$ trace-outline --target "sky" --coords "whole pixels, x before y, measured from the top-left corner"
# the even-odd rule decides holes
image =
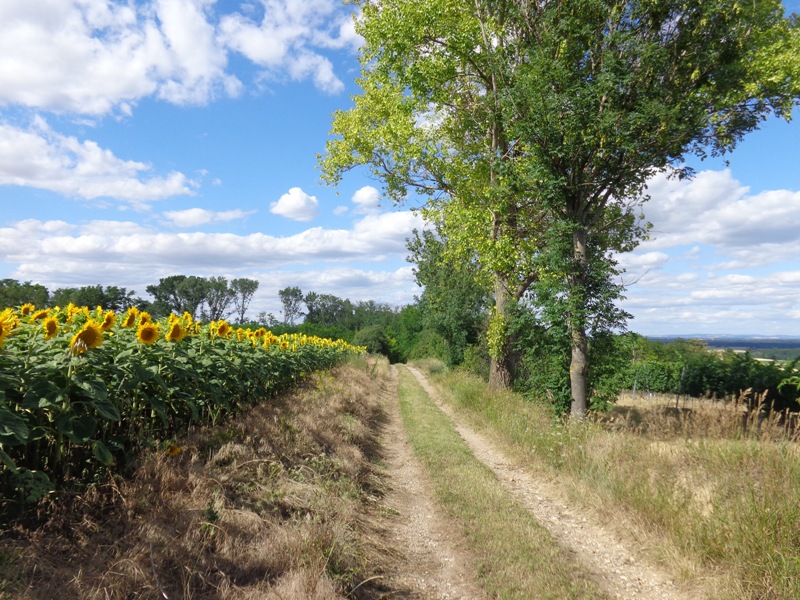
[[[0,276],[57,288],[100,284],[124,287],[147,299],[146,287],[169,275],[245,277],[260,281],[248,315],[269,312],[282,318],[278,290],[288,287],[403,306],[420,293],[406,257],[406,237],[424,224],[408,205],[395,206],[383,199],[380,184],[362,171],[350,172],[336,188],[321,183],[316,156],[325,151],[333,111],[349,108],[357,88],[359,39],[352,26],[352,7],[337,0],[0,0]],[[770,119],[725,159],[692,163],[698,174],[689,182],[656,177],[650,183],[645,215],[653,225],[652,237],[621,259],[628,288],[622,306],[634,316],[628,328],[644,335],[728,334],[800,335],[800,110],[792,123]],[[787,12],[800,12],[800,0],[784,1]]]

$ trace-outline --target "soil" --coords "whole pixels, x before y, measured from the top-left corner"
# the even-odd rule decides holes
[[[506,457],[488,439],[460,421],[451,408],[442,402],[436,390],[419,370],[407,367],[441,410],[447,414],[476,457],[492,469],[501,484],[549,530],[556,542],[573,554],[599,586],[613,598],[637,600],[695,600],[703,596],[696,589],[690,593],[678,588],[667,574],[645,561],[630,541],[621,539],[609,529],[573,508],[554,484],[522,470]],[[389,421],[385,434],[386,468],[392,489],[384,500],[397,517],[391,518],[384,542],[396,548],[397,562],[386,580],[389,588],[410,590],[406,595],[393,597],[443,599],[481,599],[486,597],[479,589],[469,566],[470,561],[457,531],[438,510],[432,499],[432,488],[408,444],[401,422],[396,399],[397,375],[393,369],[390,393],[394,400],[388,403]]]

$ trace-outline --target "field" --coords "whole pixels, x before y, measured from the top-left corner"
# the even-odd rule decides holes
[[[800,452],[778,416],[759,419],[759,411],[745,411],[740,404],[625,393],[613,411],[581,423],[563,422],[542,406],[519,395],[491,390],[478,378],[432,361],[410,368],[350,353],[344,363],[312,371],[292,384],[218,416],[212,423],[194,424],[160,444],[142,444],[126,473],[110,472],[90,485],[61,487],[37,500],[37,518],[7,526],[0,534],[0,598],[61,598],[326,599],[432,598],[456,593],[469,598],[578,598],[786,600],[800,597],[800,512],[795,495],[800,486]],[[477,434],[493,447],[494,458],[487,458],[473,441]],[[91,446],[70,442],[91,460]],[[415,463],[412,479],[400,472]],[[220,344],[238,344],[233,335]],[[558,533],[572,526],[572,535]]]

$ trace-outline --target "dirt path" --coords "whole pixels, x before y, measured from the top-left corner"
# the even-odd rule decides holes
[[[440,514],[432,499],[433,493],[424,471],[412,452],[403,427],[397,399],[397,370],[392,366],[391,379],[385,394],[389,421],[384,431],[384,462],[390,481],[390,490],[384,498],[384,504],[395,516],[391,517],[382,542],[394,549],[395,561],[390,572],[384,576],[387,588],[395,590],[387,598],[454,600],[478,600],[486,598],[471,579],[468,561],[459,548],[461,541],[458,535]]]
[[[490,467],[504,487],[513,495],[549,530],[559,544],[568,549],[585,566],[599,586],[615,598],[635,600],[695,600],[703,596],[696,593],[687,594],[677,589],[669,577],[655,567],[643,563],[638,553],[601,526],[576,513],[553,485],[535,478],[515,466],[486,438],[460,422],[450,408],[442,402],[436,390],[418,369],[407,367],[441,410],[447,414],[476,457]]]

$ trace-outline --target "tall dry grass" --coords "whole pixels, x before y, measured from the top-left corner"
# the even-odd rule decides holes
[[[554,419],[544,407],[514,394],[487,390],[484,383],[463,373],[440,371],[436,378],[443,391],[468,419],[501,441],[522,464],[558,479],[573,501],[632,539],[645,553],[671,571],[686,587],[695,588],[697,596],[730,599],[762,598],[787,600],[800,598],[800,451],[787,429],[787,420],[775,415],[765,418],[756,411],[745,412],[734,404],[693,403],[675,406],[655,403],[621,404],[606,417],[576,425]]]
[[[378,457],[378,435],[383,412],[379,404],[382,377],[375,374],[376,366],[361,362],[314,375],[309,384],[283,397],[264,403],[224,426],[195,432],[166,449],[145,455],[135,477],[94,487],[82,497],[62,500],[62,505],[44,527],[34,530],[3,531],[0,540],[0,598],[162,599],[266,599],[297,600],[363,597],[370,585],[358,586],[374,572],[362,521],[366,506],[382,490],[372,462]]]

